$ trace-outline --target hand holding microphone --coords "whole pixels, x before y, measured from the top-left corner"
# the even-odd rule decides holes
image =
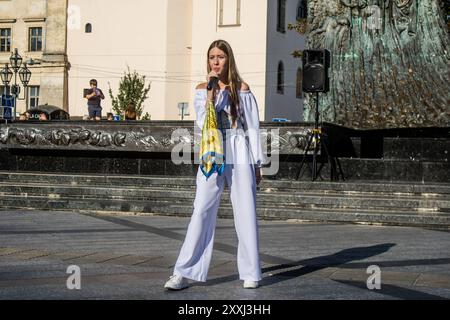
[[[215,71],[211,71],[208,75],[207,77],[208,81],[207,90],[209,91],[214,89],[218,86],[219,78],[219,73],[218,75]]]
[[[208,100],[213,101],[215,100],[215,90],[218,86],[219,80],[219,76],[216,72],[212,71],[208,74],[207,78],[208,82],[207,87],[207,96]]]
[[[218,81],[219,81],[218,77],[210,77],[207,87],[208,92],[209,91],[212,90],[218,85]]]

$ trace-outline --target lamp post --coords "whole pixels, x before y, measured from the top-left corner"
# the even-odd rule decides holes
[[[26,100],[26,109],[28,109],[27,88],[29,82],[31,77],[31,71],[27,67],[27,63],[22,63],[23,59],[19,54],[17,48],[15,48],[14,53],[12,53],[9,60],[10,62],[10,68],[7,63],[5,66],[0,72],[1,79],[4,84],[5,88],[4,92],[6,95],[7,89],[14,73],[14,81],[9,88],[11,88],[10,92],[14,98],[13,120],[15,119],[16,111],[16,100]],[[19,78],[24,88],[24,97],[20,98],[21,89],[17,82],[17,74],[19,74]]]
[[[182,103],[178,103],[179,113],[180,116],[181,114],[181,120],[184,120],[184,116],[187,115],[189,115],[188,108],[188,103],[184,102],[180,102]]]

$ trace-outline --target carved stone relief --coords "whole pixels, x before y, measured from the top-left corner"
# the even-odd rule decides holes
[[[16,125],[0,126],[0,146],[11,148],[25,148],[29,147],[47,149],[124,151],[169,152],[177,145],[187,145],[194,151],[199,148],[201,140],[201,132],[191,127],[181,129],[181,134],[174,135],[173,133],[181,128],[171,127],[145,127],[134,126],[127,129],[120,127],[99,128],[91,127],[87,128],[79,127],[74,128],[70,122],[65,125],[59,125],[54,127],[44,126]],[[270,152],[271,144],[274,143],[281,154],[298,154],[304,152],[312,128],[307,126],[303,127],[293,126],[280,128],[269,128],[261,130],[261,139],[264,149]]]
[[[332,57],[330,72],[330,93],[320,95],[320,106],[321,120],[357,128],[372,128],[450,126],[450,91],[448,87],[450,76],[449,34],[443,16],[440,0],[308,0],[308,48],[313,49],[325,48],[331,51]],[[305,120],[314,121],[314,100],[307,94],[305,106]]]

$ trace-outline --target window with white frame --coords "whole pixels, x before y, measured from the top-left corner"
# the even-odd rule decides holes
[[[277,30],[278,32],[285,33],[286,31],[286,0],[278,0],[277,5]]]
[[[241,0],[219,0],[219,27],[236,26],[240,26],[241,4]]]
[[[297,12],[296,19],[299,21],[307,18],[307,0],[299,0],[297,7]]]
[[[40,87],[38,86],[30,86],[28,87],[29,93],[29,107],[31,108],[35,108],[38,106],[39,102],[39,95]]]
[[[0,52],[10,52],[11,50],[11,28],[0,28]]]
[[[30,28],[29,29],[29,51],[42,51],[42,27],[32,27]]]
[[[296,97],[301,99],[302,97],[303,99],[302,82],[302,78],[303,76],[302,69],[300,66],[297,70],[297,74],[296,89]]]
[[[10,86],[6,86],[2,85],[1,87],[0,85],[0,95],[7,94],[5,95],[10,95]]]
[[[277,78],[277,93],[282,94],[284,94],[284,65],[282,61],[280,61],[278,65]]]

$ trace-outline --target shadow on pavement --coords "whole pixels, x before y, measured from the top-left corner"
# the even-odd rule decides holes
[[[385,284],[381,284],[381,289],[377,290],[373,290],[373,292],[383,295],[385,295],[400,299],[407,300],[447,300],[446,298],[414,290],[389,284],[389,285]],[[362,282],[346,280],[332,280],[346,285],[347,285],[365,290],[367,289],[366,283]]]
[[[261,286],[269,286],[284,281],[299,277],[322,269],[339,266],[355,260],[360,260],[381,254],[389,250],[396,244],[390,243],[386,243],[368,247],[360,247],[342,250],[334,254],[296,261],[296,262],[281,264],[261,269],[263,274],[263,275],[274,271],[285,269],[290,269],[290,270],[278,273],[274,276],[264,277],[260,282]],[[229,276],[212,279],[204,284],[198,283],[194,285],[198,286],[214,285],[240,279],[237,273]]]
[[[272,277],[263,278],[260,285],[268,286],[276,283],[305,275],[322,269],[339,266],[355,260],[361,260],[384,253],[391,249],[396,244],[390,243],[386,243],[373,246],[352,248],[343,250],[331,255],[317,257],[298,261],[293,263],[277,265],[262,269],[263,274],[287,268],[291,269],[287,271],[279,273]],[[293,270],[292,268],[294,267],[300,267]]]

